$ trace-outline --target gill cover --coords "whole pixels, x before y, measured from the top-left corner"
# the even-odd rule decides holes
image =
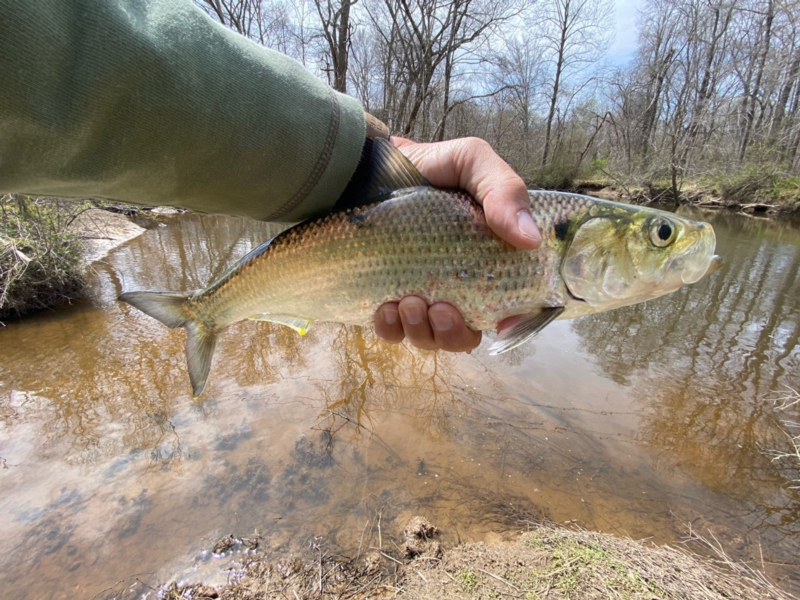
[[[635,269],[632,258],[627,250],[627,243],[620,231],[619,224],[606,217],[591,217],[577,227],[562,264],[562,276],[571,294],[594,307],[606,305],[626,295],[629,283],[634,277]]]

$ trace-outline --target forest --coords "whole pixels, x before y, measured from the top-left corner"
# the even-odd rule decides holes
[[[197,0],[196,4],[221,23],[258,43],[293,57],[333,87],[358,98],[368,111],[385,121],[393,133],[426,142],[473,135],[487,140],[534,187],[568,189],[579,179],[600,179],[627,191],[640,190],[646,197],[679,202],[688,186],[711,185],[721,194],[800,204],[800,0],[643,0],[638,10],[635,54],[622,66],[606,59],[615,29],[613,2],[606,0]]]

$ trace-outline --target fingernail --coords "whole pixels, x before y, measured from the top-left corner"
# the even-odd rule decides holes
[[[517,215],[518,223],[518,227],[521,234],[535,242],[541,242],[541,235],[532,217],[528,211],[522,210]]]
[[[411,325],[416,325],[422,322],[425,317],[427,312],[424,308],[420,306],[413,305],[411,306],[404,306],[403,315],[407,323]]]
[[[433,328],[439,331],[449,331],[454,325],[454,320],[452,314],[447,311],[433,311],[428,314]]]
[[[398,318],[398,313],[397,309],[393,306],[384,306],[381,311],[384,322],[389,325],[393,325],[397,322]]]

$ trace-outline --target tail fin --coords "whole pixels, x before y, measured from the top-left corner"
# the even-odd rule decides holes
[[[203,391],[210,371],[213,353],[216,345],[216,333],[214,329],[194,319],[187,302],[193,293],[139,291],[122,293],[118,299],[128,303],[171,328],[184,327],[187,333],[186,355],[190,380],[193,388],[193,394],[196,399]]]

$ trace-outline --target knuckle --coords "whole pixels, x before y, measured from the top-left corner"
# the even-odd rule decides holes
[[[476,166],[478,170],[487,158],[495,154],[494,150],[490,144],[484,139],[476,137],[469,137],[463,139],[463,146],[465,154]]]
[[[404,329],[405,335],[414,346],[422,348],[424,346],[430,346],[435,345],[432,333],[423,326],[409,326]]]
[[[398,331],[391,329],[386,330],[376,329],[376,333],[377,337],[386,343],[395,344],[402,342],[405,336],[403,335],[402,330]]]
[[[413,340],[409,339],[412,345],[419,349],[429,351],[435,351],[439,349],[438,345],[432,340]]]
[[[376,316],[374,326],[375,333],[378,338],[389,343],[397,343],[403,340],[404,336],[403,329],[399,322],[393,324],[387,323],[378,313]]]
[[[485,140],[481,138],[474,136],[471,136],[464,138],[464,143],[467,145],[476,149],[491,149],[491,145]]]
[[[406,338],[401,328],[400,330],[393,330],[384,337],[384,340],[392,344],[396,344],[401,342]]]
[[[468,329],[465,326],[462,330],[450,335],[445,335],[436,338],[441,349],[450,352],[466,352],[474,349],[475,345],[474,337]]]

